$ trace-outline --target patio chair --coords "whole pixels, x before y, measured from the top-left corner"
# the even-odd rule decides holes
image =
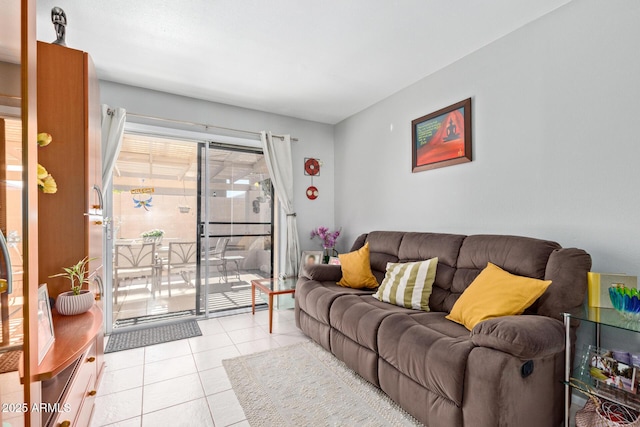
[[[215,248],[208,258],[208,262],[210,267],[216,267],[223,275],[218,278],[220,282],[224,276],[225,284],[227,281],[227,272],[226,267],[227,261],[225,258],[226,249],[230,239],[228,238],[219,238],[216,244]]]
[[[172,270],[178,273],[187,284],[191,284],[191,273],[196,269],[196,258],[197,254],[195,242],[170,242],[167,262],[166,266],[167,272],[168,295],[171,297],[171,280]]]
[[[156,247],[155,243],[145,243],[141,244],[115,244],[114,271],[114,300],[117,305],[117,300],[120,283],[122,280],[131,279],[142,277],[146,278],[146,285],[149,286],[149,278],[152,278],[152,292],[155,298],[155,291],[153,288],[156,283]]]

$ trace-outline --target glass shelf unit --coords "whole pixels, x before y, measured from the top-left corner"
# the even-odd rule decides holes
[[[640,332],[640,322],[628,320],[622,317],[615,309],[609,308],[586,307],[580,315],[570,315],[570,317],[576,319],[593,323],[597,325],[608,326],[635,332]]]
[[[623,405],[636,411],[640,411],[640,394],[633,394],[608,385],[591,377],[587,360],[590,350],[584,349],[583,362],[576,366],[574,370],[570,373],[571,359],[571,352],[567,350],[565,369],[565,385],[566,389],[565,400],[565,421],[568,426],[570,401],[570,389],[574,388],[584,393],[589,392],[601,398]],[[623,318],[615,309],[609,308],[585,307],[581,314],[574,314],[564,313],[567,349],[569,345],[570,324],[572,319],[593,323],[596,327],[596,339],[597,347],[600,347],[600,329],[602,325],[632,332],[640,332],[640,322],[632,321]]]

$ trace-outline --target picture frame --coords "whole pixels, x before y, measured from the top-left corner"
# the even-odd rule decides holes
[[[300,265],[300,276],[302,273],[303,268],[307,265],[322,264],[323,258],[323,251],[303,251],[301,256]]]
[[[328,264],[331,265],[341,265],[341,263],[339,257],[333,257],[333,256],[329,258],[329,260]]]
[[[630,355],[626,353],[623,361],[620,356],[616,357],[617,352],[601,349],[597,349],[591,348],[589,355],[589,374],[595,380],[610,387],[622,390],[632,394],[637,394],[638,390],[638,368],[631,364]]]
[[[37,317],[38,339],[38,364],[40,364],[55,341],[55,335],[52,318],[47,285],[45,282],[38,289],[38,313]]]
[[[623,285],[628,288],[638,288],[638,280],[637,276],[633,276],[617,273],[609,273],[587,272],[588,284],[588,306],[592,307],[609,308],[613,309],[609,293],[609,287],[616,285]]]
[[[464,163],[472,161],[472,132],[471,109],[471,98],[469,98],[416,119],[412,121],[412,173]]]

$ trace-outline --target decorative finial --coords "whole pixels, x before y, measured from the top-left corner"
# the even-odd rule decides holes
[[[65,39],[67,20],[66,14],[62,8],[56,6],[52,8],[51,13],[51,18],[56,34],[57,39],[52,43],[63,46],[66,46]]]

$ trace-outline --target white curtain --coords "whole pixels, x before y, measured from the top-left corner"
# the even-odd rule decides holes
[[[293,167],[290,136],[286,135],[282,138],[273,138],[271,132],[266,132],[262,131],[261,136],[264,156],[273,185],[286,215],[286,221],[287,225],[286,234],[287,238],[285,256],[285,273],[289,276],[296,276],[298,272],[300,251],[299,248],[299,239],[297,229],[296,214],[294,210],[293,199]]]
[[[119,154],[121,148],[126,118],[126,110],[122,108],[110,108],[107,104],[102,104],[102,125],[101,129],[102,133],[102,188],[107,189],[112,180],[114,166]]]
[[[112,302],[112,287],[107,284],[112,284],[113,272],[113,264],[111,255],[113,252],[113,245],[112,224],[111,220],[113,207],[113,193],[111,190],[114,166],[120,152],[124,130],[126,115],[126,110],[122,108],[111,108],[107,105],[103,104],[101,107],[102,119],[101,134],[102,172],[102,187],[104,195],[104,199],[103,214],[105,217],[104,221],[106,225],[103,243],[104,257],[103,261],[104,265],[104,271],[105,313],[113,313]],[[112,317],[107,317],[106,328],[107,333],[111,333],[113,321]]]

